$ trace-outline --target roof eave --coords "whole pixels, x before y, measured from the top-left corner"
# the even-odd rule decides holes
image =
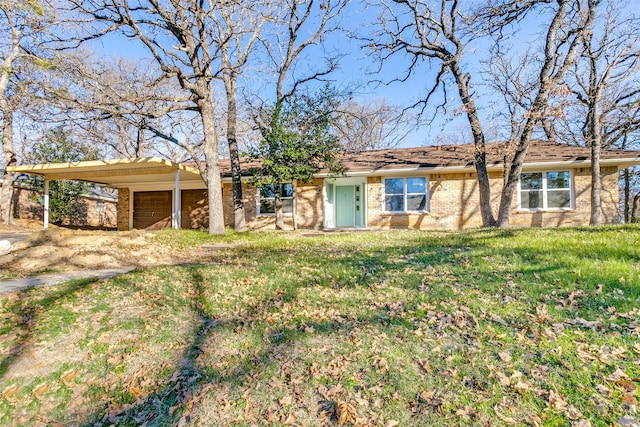
[[[344,175],[354,177],[363,176],[394,175],[404,173],[418,173],[422,172],[441,173],[466,173],[470,171],[475,171],[474,165],[455,165],[453,166],[414,166],[401,168],[385,169],[374,169],[358,171],[346,171]],[[543,162],[526,162],[522,165],[524,169],[541,169],[575,167],[588,167],[592,164],[589,158],[584,160],[551,161]],[[640,157],[636,158],[622,158],[600,159],[600,166],[617,166],[620,170],[635,165],[640,165]],[[502,171],[504,167],[502,163],[487,164],[487,171],[491,172]],[[333,177],[336,175],[329,172],[316,173],[316,177],[321,178]]]

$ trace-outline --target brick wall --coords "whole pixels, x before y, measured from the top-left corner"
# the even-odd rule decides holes
[[[474,172],[449,174],[429,174],[430,200],[430,212],[422,214],[391,214],[383,212],[382,177],[368,177],[367,182],[367,223],[370,228],[460,229],[482,226],[476,176]],[[590,168],[580,168],[573,171],[575,209],[568,211],[557,211],[539,212],[517,211],[517,196],[514,198],[510,224],[517,226],[536,226],[551,227],[588,224],[590,216]],[[310,183],[299,183],[296,188],[296,220],[298,228],[321,228],[323,221],[323,179],[315,179]],[[618,176],[616,168],[604,168],[602,172],[602,203],[603,223],[618,223]],[[251,229],[274,229],[276,218],[272,215],[257,215],[257,188],[245,184],[243,191],[244,206],[247,226]],[[128,189],[119,189],[118,230],[129,230],[129,201],[130,195]],[[223,205],[225,226],[233,227],[234,223],[232,190],[231,183],[223,183]],[[502,185],[502,173],[490,173],[490,179],[493,211],[497,213]],[[285,226],[293,228],[293,217],[285,214]]]
[[[297,204],[296,208],[297,214],[296,219],[298,228],[321,228],[323,223],[323,191],[324,179],[315,179],[309,183],[298,183],[296,188]]]
[[[298,183],[296,187],[296,209],[297,213],[296,217],[297,227],[302,228],[321,228],[323,219],[323,201],[322,197],[323,179],[315,179],[309,183]],[[249,229],[275,229],[275,215],[257,215],[257,208],[258,188],[245,183],[243,187],[243,198],[246,223]],[[231,183],[223,183],[223,208],[224,212],[225,226],[229,227],[233,227],[234,223],[233,206],[233,199]],[[284,215],[285,227],[293,228],[293,217],[290,215]]]
[[[570,211],[540,212],[512,211],[510,224],[521,226],[532,226],[551,227],[588,225],[590,221],[591,193],[591,168],[579,168],[573,170],[574,185],[575,209]],[[620,222],[619,215],[618,172],[616,167],[601,168],[601,221],[606,224],[614,224]],[[514,209],[517,207],[514,199]]]
[[[257,215],[257,206],[258,188],[243,182],[243,201],[245,213],[245,219],[247,227],[252,230],[269,229],[275,229],[275,215]],[[225,227],[234,227],[233,196],[232,183],[223,183],[223,206]],[[291,215],[284,215],[285,227],[293,228],[293,219]]]
[[[118,191],[117,223],[117,231],[127,231],[130,229],[129,212],[130,201],[131,193],[128,188],[119,188]]]
[[[451,174],[433,174],[429,176],[430,196],[430,212],[422,214],[392,214],[383,212],[383,190],[381,177],[368,177],[368,223],[371,228],[457,229],[482,226],[482,221],[479,208],[479,194],[475,172]],[[539,212],[517,211],[517,195],[514,197],[510,224],[517,226],[537,226],[550,227],[580,225],[588,225],[590,216],[590,195],[591,181],[589,168],[574,169],[575,210],[567,211],[555,211]],[[602,211],[604,223],[615,223],[619,222],[618,211],[618,177],[616,168],[602,168]],[[502,184],[502,175],[498,173],[490,173],[490,179],[493,213],[497,212]]]

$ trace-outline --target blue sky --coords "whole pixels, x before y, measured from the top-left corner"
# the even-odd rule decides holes
[[[390,103],[402,106],[408,106],[424,98],[433,83],[439,62],[435,61],[433,70],[426,64],[422,64],[407,82],[379,85],[365,84],[374,78],[370,73],[378,67],[369,52],[360,48],[360,43],[343,35],[328,38],[327,47],[345,53],[340,63],[341,69],[333,76],[336,86],[341,87],[359,86],[354,96],[359,102],[364,103],[371,100],[384,99]],[[457,93],[454,87],[449,87],[449,97],[453,102],[448,115],[441,114],[429,125],[425,124],[406,140],[403,146],[429,145],[438,142],[469,142],[464,135],[468,133],[466,119],[463,114],[454,115],[450,112],[459,104]],[[497,99],[487,88],[477,83],[481,80],[479,60],[485,55],[488,46],[478,45],[469,47],[466,52],[466,70],[471,73],[473,88],[476,92],[479,106],[486,124],[492,113],[493,105]],[[133,40],[125,40],[120,36],[111,35],[93,43],[98,52],[120,55],[132,59],[149,57],[148,51],[138,42]],[[522,51],[540,41],[538,33],[545,19],[539,16],[525,23],[526,31],[520,34],[520,39],[513,44],[512,52]],[[375,12],[361,10],[358,6],[359,2],[352,2],[343,19],[344,25],[351,29],[363,31]],[[379,80],[388,81],[403,74],[407,66],[406,58],[398,55],[382,67],[382,73],[375,76]],[[640,1],[631,1],[626,7],[631,12],[640,13]],[[435,103],[427,111],[427,115],[431,117]],[[439,139],[444,135],[445,139]]]

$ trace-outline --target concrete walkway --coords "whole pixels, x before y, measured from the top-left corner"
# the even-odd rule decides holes
[[[0,233],[0,240],[6,240],[10,242],[12,244],[25,239],[31,234],[29,233]]]
[[[74,280],[93,278],[98,279],[105,279],[109,278],[132,271],[135,267],[130,266],[110,269],[94,270],[75,271],[47,274],[38,276],[0,281],[0,294],[4,294],[14,292],[33,287],[46,286],[59,284]]]

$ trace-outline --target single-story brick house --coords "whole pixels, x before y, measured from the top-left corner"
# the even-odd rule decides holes
[[[469,144],[380,150],[342,155],[342,162],[347,171],[337,178],[321,171],[312,181],[283,184],[286,220],[291,226],[295,217],[297,227],[315,229],[370,228],[456,229],[480,226],[479,197],[473,160],[474,146]],[[156,158],[80,162],[68,164],[29,165],[13,167],[13,171],[43,175],[46,180],[75,179],[105,184],[118,190],[118,230],[128,230],[134,228],[203,228],[207,226],[207,192],[197,169],[188,164],[180,164]],[[511,225],[551,227],[588,224],[590,215],[590,191],[591,185],[589,149],[542,141],[533,141],[526,158],[511,215]],[[618,171],[640,163],[640,151],[606,150],[601,153],[602,199],[602,216],[605,223],[617,223],[619,218]],[[241,167],[246,179],[243,193],[248,227],[254,229],[274,227],[273,187],[254,188],[249,183],[249,162]],[[504,145],[499,143],[487,144],[487,160],[494,212],[497,208],[503,180]],[[225,225],[233,226],[232,193],[229,162],[221,160]]]

